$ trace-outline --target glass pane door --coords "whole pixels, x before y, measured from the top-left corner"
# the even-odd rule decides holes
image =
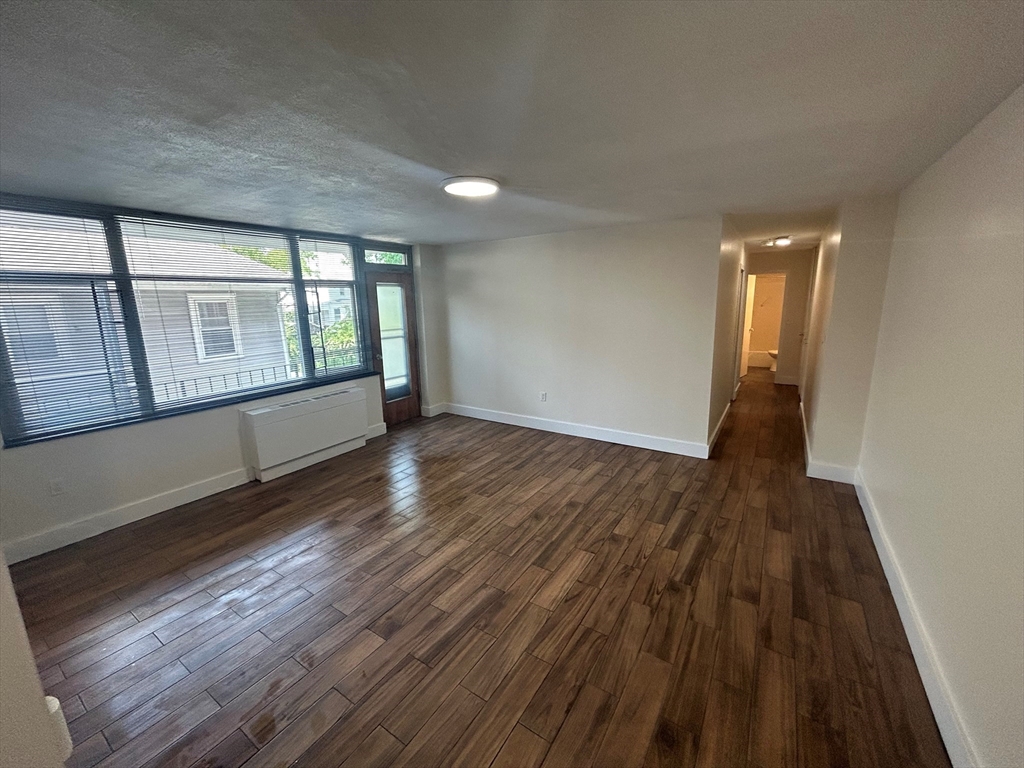
[[[378,282],[376,289],[385,393],[388,401],[407,396],[411,393],[408,351],[408,327],[405,309],[406,304],[403,286],[399,284]]]

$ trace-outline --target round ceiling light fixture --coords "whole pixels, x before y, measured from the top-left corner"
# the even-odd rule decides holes
[[[789,246],[792,242],[792,238],[788,235],[764,241],[762,245],[766,247],[784,247]]]
[[[491,178],[470,176],[456,176],[445,179],[442,183],[442,188],[449,194],[462,197],[485,197],[495,194],[499,188],[499,183]]]

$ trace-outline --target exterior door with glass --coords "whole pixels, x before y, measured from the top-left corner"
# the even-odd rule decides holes
[[[398,424],[420,415],[419,381],[414,295],[412,276],[409,272],[367,272],[367,286],[374,369],[381,373],[384,420],[387,425]]]

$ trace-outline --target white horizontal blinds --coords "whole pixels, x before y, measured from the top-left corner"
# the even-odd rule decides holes
[[[0,210],[0,410],[4,435],[11,443],[139,416],[143,412],[127,339],[121,298],[114,280],[102,222],[92,219]]]
[[[241,229],[173,223],[123,217],[119,222],[143,338],[154,404],[157,409],[233,395],[248,390],[297,383],[304,375],[296,317],[295,291],[288,240],[282,235]]]
[[[352,282],[355,278],[353,248],[348,242],[300,238],[299,245],[303,277],[307,280],[341,281]]]
[[[225,278],[244,278],[258,280],[290,280],[293,274],[288,241],[284,235],[243,229],[171,222],[142,218],[118,217],[129,271],[136,276],[175,276]]]
[[[155,406],[159,408],[228,395],[247,390],[298,382],[304,376],[295,319],[294,286],[286,283],[267,283],[183,281],[177,280],[136,280],[133,284]]]
[[[315,376],[332,376],[365,367],[359,334],[359,321],[354,289],[355,271],[354,253],[350,243],[328,240],[299,238],[300,261],[305,284],[311,345],[312,345]]]
[[[9,380],[4,382],[3,398],[16,397],[18,402],[11,407],[19,414],[20,424],[4,425],[5,435],[9,429],[26,438],[134,417],[141,414],[140,400],[129,353],[120,301],[114,283],[106,280],[70,280],[50,283],[21,281],[0,283],[0,318],[6,350]]]
[[[0,272],[109,274],[112,270],[102,222],[94,219],[5,210],[0,210]]]

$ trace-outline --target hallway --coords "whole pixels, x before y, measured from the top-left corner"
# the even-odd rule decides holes
[[[417,421],[348,454],[265,485],[249,484],[16,565],[11,569],[45,687],[63,703],[77,750],[68,766],[332,766],[912,766],[930,768],[949,764],[853,487],[806,478],[796,388],[773,385],[767,371],[752,370],[745,379],[711,459],[706,461],[453,416]]]

